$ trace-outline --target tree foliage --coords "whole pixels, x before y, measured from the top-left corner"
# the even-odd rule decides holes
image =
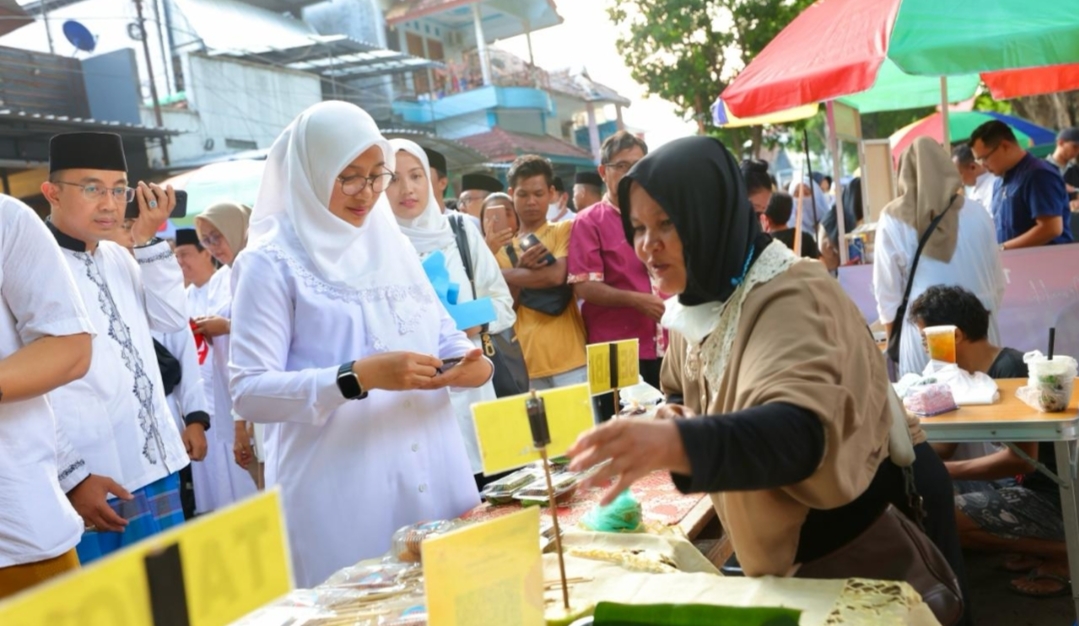
[[[701,133],[714,131],[710,107],[729,82],[747,64],[802,10],[812,4],[814,0],[609,0],[608,12],[612,20],[621,30],[618,44],[633,78],[645,87],[648,93],[672,102],[683,116],[695,120]]]

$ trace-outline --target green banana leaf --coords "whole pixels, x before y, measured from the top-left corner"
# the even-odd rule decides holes
[[[732,607],[709,605],[679,605],[673,604],[633,605],[602,602],[597,605],[594,615],[594,626],[797,626],[802,612],[794,609],[758,607]]]

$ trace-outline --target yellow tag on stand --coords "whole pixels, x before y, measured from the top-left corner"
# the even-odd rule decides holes
[[[591,395],[603,394],[618,389],[629,387],[639,383],[639,343],[636,338],[617,342],[587,345],[588,376]]]
[[[539,509],[530,506],[519,512],[423,540],[422,546],[423,564],[428,622],[431,626],[487,626],[493,624],[513,624],[521,626],[544,626],[544,575],[539,544]]]
[[[473,418],[485,474],[491,475],[524,466],[542,458],[533,446],[532,435],[525,404],[530,394],[520,395],[472,405]],[[544,400],[551,442],[546,448],[551,458],[564,455],[580,435],[593,427],[594,423],[592,404],[588,386],[583,384],[538,392],[538,396]]]

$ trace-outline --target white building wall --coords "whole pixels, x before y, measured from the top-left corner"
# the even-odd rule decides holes
[[[187,85],[188,110],[162,109],[166,126],[185,132],[170,143],[169,154],[171,163],[185,162],[254,149],[268,149],[282,131],[299,113],[323,99],[319,77],[313,74],[253,64],[237,60],[190,54],[184,58],[184,69]],[[153,110],[147,107],[142,110],[144,123],[153,121]]]

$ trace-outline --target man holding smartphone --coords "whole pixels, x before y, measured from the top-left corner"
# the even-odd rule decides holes
[[[513,290],[519,290],[516,329],[521,344],[533,389],[542,390],[586,382],[587,376],[583,323],[570,286],[566,284],[568,248],[573,221],[550,223],[547,218],[549,204],[555,192],[553,167],[547,159],[534,155],[525,155],[515,160],[509,171],[510,194],[520,221],[519,237],[512,247],[500,251],[497,256],[505,280]]]
[[[41,189],[51,208],[49,226],[71,271],[95,332],[90,368],[86,376],[48,394],[62,434],[66,435],[80,459],[63,463],[58,480],[87,526],[77,549],[80,562],[85,563],[183,522],[178,472],[191,462],[166,402],[151,331],[170,333],[189,328],[181,270],[168,243],[156,236],[176,204],[174,191],[139,182],[138,189],[129,187],[121,137],[108,133],[72,133],[54,136],[50,143],[50,176]],[[131,226],[133,253],[112,241],[123,226],[126,202],[138,198],[139,214]],[[77,470],[86,478],[73,487],[66,482]]]

